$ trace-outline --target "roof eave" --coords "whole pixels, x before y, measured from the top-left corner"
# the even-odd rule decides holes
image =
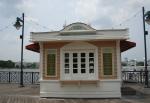
[[[106,37],[102,38],[77,38],[73,37],[75,38],[68,38],[70,39],[64,38],[31,38],[31,40],[29,41],[34,42],[44,42],[57,41],[71,41],[82,40],[80,41],[85,40],[126,40],[130,38],[128,37],[116,37],[118,38],[113,37],[109,38],[110,37],[104,38]]]

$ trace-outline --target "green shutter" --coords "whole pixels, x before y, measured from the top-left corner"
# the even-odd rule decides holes
[[[106,75],[112,75],[113,70],[112,59],[112,48],[108,47],[104,48],[103,49],[103,74]]]
[[[55,76],[56,72],[56,64],[55,66],[56,62],[55,64],[56,60],[56,54],[48,54],[47,57],[47,75],[50,76]]]

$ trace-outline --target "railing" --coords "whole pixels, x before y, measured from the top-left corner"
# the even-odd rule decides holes
[[[144,85],[145,79],[145,72],[143,71],[122,71],[122,81],[125,82],[130,82],[139,83],[143,83]],[[20,72],[18,71],[0,71],[0,83],[20,83]],[[24,84],[38,84],[39,82],[39,72],[23,72],[23,80]],[[150,86],[150,70],[148,73],[149,83]]]
[[[0,83],[20,83],[20,74],[22,74],[18,71],[0,71]],[[39,83],[39,72],[23,72],[23,80],[24,84],[35,84]]]
[[[145,81],[145,71],[122,71],[122,81],[125,82],[129,82],[140,83],[144,83]],[[150,71],[148,71],[148,72],[149,84],[150,82]]]

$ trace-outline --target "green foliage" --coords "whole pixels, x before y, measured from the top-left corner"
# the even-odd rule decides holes
[[[121,65],[123,66],[127,66],[127,63],[126,62],[122,62]]]
[[[31,68],[36,68],[36,63],[32,63]]]
[[[138,63],[137,61],[137,66],[144,66],[144,62],[143,61],[139,61]]]
[[[14,68],[15,67],[15,63],[10,60],[6,61],[0,60],[0,67],[3,68]]]

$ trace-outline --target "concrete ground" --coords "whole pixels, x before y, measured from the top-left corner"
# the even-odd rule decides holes
[[[139,94],[131,96],[122,96],[122,98],[118,99],[64,99],[48,98],[50,99],[44,98],[40,98],[39,95],[39,85],[28,85],[24,87],[20,88],[18,84],[0,84],[0,103],[150,103],[150,95],[146,95],[142,93],[143,94]]]
[[[26,85],[23,87],[19,87],[19,84],[0,84],[0,95],[26,95],[31,96],[29,95],[34,96],[39,96],[39,90],[40,92],[39,85]]]

